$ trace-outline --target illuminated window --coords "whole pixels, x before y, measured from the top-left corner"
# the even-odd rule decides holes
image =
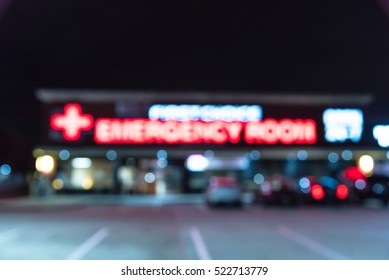
[[[331,108],[325,110],[323,114],[323,120],[325,127],[325,139],[329,142],[343,142],[349,140],[356,142],[360,141],[362,135],[364,122],[363,117],[363,112],[359,109],[335,109]]]

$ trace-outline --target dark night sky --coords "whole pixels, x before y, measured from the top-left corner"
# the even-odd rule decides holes
[[[91,0],[10,0],[10,5],[0,18],[0,94],[2,98],[0,118],[2,126],[7,128],[2,132],[2,151],[20,142],[26,151],[39,139],[35,132],[39,127],[39,106],[33,95],[35,89],[44,87],[67,88],[171,89],[223,91],[326,92],[372,92],[381,97],[385,96],[389,86],[389,20],[376,0],[293,0],[220,1],[206,0],[187,1],[115,0],[111,1]]]

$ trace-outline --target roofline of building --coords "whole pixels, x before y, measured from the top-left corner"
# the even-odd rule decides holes
[[[144,91],[122,90],[93,90],[71,89],[38,89],[35,94],[39,100],[44,103],[72,102],[91,103],[100,103],[120,101],[145,102],[143,101],[162,102],[168,100],[169,102],[186,103],[227,103],[231,104],[235,103],[262,104],[297,105],[310,105],[349,106],[353,105],[358,106],[363,106],[370,105],[374,100],[374,95],[370,93],[357,93],[353,94],[339,93],[319,93],[315,92],[309,93],[287,92],[260,92],[256,93],[252,92],[221,92],[185,91]]]

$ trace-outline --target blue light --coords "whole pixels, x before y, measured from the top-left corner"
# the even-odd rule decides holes
[[[113,150],[108,150],[110,151],[107,151],[106,155],[107,159],[112,161],[116,159],[117,157],[117,152]]]
[[[263,175],[259,173],[257,173],[254,177],[254,182],[259,185],[260,185],[264,182],[264,178],[265,179]]]
[[[59,153],[59,158],[62,160],[68,160],[70,157],[70,152],[67,150],[61,150]]]
[[[324,186],[334,189],[338,186],[338,181],[335,179],[329,176],[322,176],[321,178],[320,176],[319,183],[323,186]]]
[[[161,158],[157,160],[157,166],[160,168],[166,168],[168,164],[168,162],[165,158]]]
[[[250,158],[253,160],[259,160],[261,156],[261,153],[259,151],[255,150],[254,150],[250,152]]]
[[[351,160],[353,156],[353,153],[349,150],[344,150],[342,153],[342,158],[347,161]]]
[[[308,152],[304,150],[299,150],[297,154],[297,157],[298,159],[303,161],[308,159]]]
[[[160,159],[166,159],[168,155],[166,151],[164,150],[159,150],[157,153],[157,158]]]
[[[379,183],[377,183],[373,185],[372,189],[374,193],[379,194],[383,193],[385,189],[385,187],[381,184]]]
[[[4,165],[1,165],[0,169],[0,173],[5,176],[6,176],[10,175],[11,171],[11,169],[10,165],[6,164],[2,164]]]
[[[308,178],[304,177],[299,180],[299,184],[301,188],[305,189],[310,187],[310,182]]]
[[[151,184],[155,182],[156,178],[156,177],[153,173],[149,172],[145,174],[144,179],[146,183]]]
[[[333,152],[331,152],[330,154],[329,152],[328,159],[331,163],[336,163],[339,159],[339,157],[337,153]]]
[[[364,180],[360,179],[358,179],[357,181],[356,179],[355,186],[358,190],[362,190],[365,189],[366,185],[366,182]]]

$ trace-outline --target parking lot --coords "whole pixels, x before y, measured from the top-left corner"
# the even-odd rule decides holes
[[[0,259],[136,259],[140,260],[155,259],[312,259],[389,259],[389,239],[388,208],[379,207],[374,201],[361,207],[347,206],[338,207],[322,206],[302,206],[293,208],[281,207],[264,207],[260,205],[246,205],[239,209],[230,208],[210,209],[196,199],[188,200],[184,203],[172,203],[167,200],[157,204],[158,200],[128,200],[118,197],[110,200],[93,198],[73,198],[67,203],[65,198],[54,203],[49,200],[32,203],[28,200],[0,201]]]

